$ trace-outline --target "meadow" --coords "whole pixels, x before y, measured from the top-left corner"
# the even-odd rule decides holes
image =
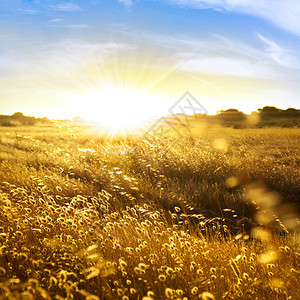
[[[57,122],[50,125],[0,127],[0,299],[96,299],[299,299],[300,273],[299,231],[300,193],[300,128],[255,128],[237,129],[193,124],[192,129],[179,128],[180,138],[170,147],[170,140],[152,141],[141,135],[111,136],[94,127]]]

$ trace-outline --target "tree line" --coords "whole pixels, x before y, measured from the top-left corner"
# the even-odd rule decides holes
[[[287,110],[277,108],[273,106],[266,106],[261,109],[260,107],[257,112],[252,112],[252,115],[256,115],[255,114],[259,116],[260,120],[269,120],[281,118],[296,118],[300,117],[300,111],[299,109],[291,108],[285,109]],[[222,110],[217,113],[217,117],[221,120],[228,121],[241,121],[246,119],[247,115],[241,111],[240,111],[236,109],[228,109],[226,110]]]
[[[6,127],[22,125],[25,126],[33,126],[37,123],[41,123],[44,124],[52,122],[47,118],[46,117],[42,118],[38,118],[29,116],[25,116],[24,114],[20,112],[17,112],[11,115],[0,115],[0,125],[3,126],[8,126]]]

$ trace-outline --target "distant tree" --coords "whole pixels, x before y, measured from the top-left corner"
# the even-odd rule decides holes
[[[11,117],[16,118],[24,118],[25,117],[23,113],[19,112],[15,112],[12,116],[11,114]]]
[[[273,106],[266,106],[261,109],[258,109],[260,116],[263,119],[268,119],[281,117],[281,110]]]
[[[36,121],[36,118],[32,117],[25,117],[20,120],[20,121],[22,124],[23,125],[27,126],[31,126],[35,125]]]
[[[3,121],[2,123],[1,121],[1,126],[6,127],[12,127],[17,125],[12,122],[8,121]]]
[[[51,121],[46,117],[42,117],[44,118],[40,118],[39,121],[44,124],[45,123],[51,123]]]
[[[212,116],[207,115],[209,114],[203,113],[196,113],[192,115],[193,118],[199,120],[207,120]]]
[[[222,110],[218,112],[217,111],[217,116],[220,120],[225,121],[241,121],[246,119],[246,115],[242,112],[236,109],[230,108],[232,109]]]
[[[287,108],[289,109],[285,110],[282,112],[285,117],[292,118],[299,117],[300,115],[300,111],[294,108]]]

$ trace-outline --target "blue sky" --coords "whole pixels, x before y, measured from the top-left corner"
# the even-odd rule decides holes
[[[185,92],[190,91],[212,114],[219,110],[233,107],[249,112],[265,105],[274,105],[282,108],[295,107],[299,108],[300,98],[300,2],[296,0],[259,0],[138,0],[84,0],[63,1],[31,0],[0,0],[0,113],[12,113],[19,110],[31,115],[44,115],[61,117],[79,114],[88,103],[92,109],[104,107],[100,92],[106,88],[140,90],[154,97],[145,97],[145,107],[156,107],[157,113],[166,110]]]

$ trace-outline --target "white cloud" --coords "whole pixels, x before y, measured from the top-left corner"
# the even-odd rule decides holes
[[[221,75],[226,75],[240,77],[267,78],[272,78],[272,72],[268,68],[263,65],[258,63],[254,64],[252,62],[245,59],[224,57],[210,57],[206,56],[195,59],[190,59],[182,63],[179,67],[187,71],[198,73],[210,74]]]
[[[69,24],[71,25],[67,25],[67,27],[77,29],[86,29],[90,27],[88,24]]]
[[[89,64],[90,60],[97,62],[101,62],[107,55],[111,55],[118,51],[125,50],[129,49],[130,46],[126,44],[111,42],[103,42],[93,43],[78,39],[67,39],[56,43],[37,49],[36,54],[34,58],[34,62],[40,62],[41,65],[48,65],[55,66],[58,68],[66,68],[66,70],[72,70],[79,69]]]
[[[226,75],[241,77],[248,77],[272,80],[290,76],[294,72],[300,71],[300,60],[294,51],[281,45],[259,33],[256,34],[261,44],[253,44],[222,36],[216,34],[212,34],[205,39],[195,39],[179,36],[170,36],[160,33],[156,33],[137,30],[127,30],[118,27],[114,30],[119,33],[127,36],[127,40],[131,40],[135,44],[141,43],[144,48],[151,49],[152,52],[159,53],[156,59],[160,58],[163,62],[161,65],[162,68],[167,64],[173,68],[186,71],[192,71],[199,74]],[[251,40],[255,35],[248,38]]]
[[[181,61],[178,68],[193,72],[220,75],[226,75],[240,77],[247,77],[265,79],[277,80],[285,76],[289,76],[294,72],[300,69],[300,60],[288,50],[278,45],[272,40],[265,37],[258,33],[257,35],[264,45],[264,49],[255,48],[248,44],[232,39],[217,35],[213,35],[213,39],[204,41],[189,40],[185,43],[183,39],[180,43],[182,52],[179,49],[176,55]]]
[[[4,73],[3,78],[12,78],[19,75],[23,77],[40,74],[45,74],[52,71],[55,72],[68,71],[72,72],[88,66],[91,60],[98,63],[103,61],[107,56],[112,55],[117,51],[125,51],[132,48],[127,44],[111,42],[103,42],[93,43],[78,39],[66,39],[58,42],[42,46],[33,47],[24,52],[14,49],[6,52],[0,59],[0,75]],[[30,57],[25,53],[30,52]]]
[[[300,67],[300,63],[299,58],[298,58],[290,51],[280,46],[274,41],[268,38],[259,33],[257,33],[257,37],[263,42],[265,46],[265,50],[266,54],[270,56],[271,60],[272,59],[281,66],[293,69],[299,69]]]
[[[154,43],[163,44],[167,50],[161,49],[160,55],[167,55],[166,60],[173,61],[177,69],[181,70],[194,72],[200,74],[226,75],[240,77],[246,77],[270,79],[279,78],[283,72],[288,72],[292,69],[294,69],[295,63],[293,58],[288,51],[271,42],[264,49],[255,48],[249,44],[241,42],[237,40],[214,34],[209,38],[200,40],[175,37],[167,37],[162,34],[140,33],[135,31],[134,35],[153,46]],[[266,44],[264,40],[264,47]]]
[[[282,63],[282,57],[284,54],[284,50],[272,40],[269,39],[265,37],[258,33],[257,34],[257,35],[261,41],[263,41],[267,46],[266,50],[274,60],[280,64]]]
[[[126,6],[130,6],[133,5],[133,1],[131,0],[120,0],[118,1]]]
[[[58,11],[70,12],[74,12],[82,10],[81,9],[81,7],[75,4],[69,3],[71,2],[65,2],[67,3],[62,3],[55,5],[51,5],[51,8]]]
[[[299,0],[166,0],[170,3],[179,4],[177,5],[192,7],[200,9],[204,9],[211,8],[217,10],[234,12],[247,14],[252,15],[265,19],[282,28],[296,35],[300,35],[300,4]]]
[[[18,11],[23,14],[28,15],[34,15],[40,13],[40,11],[35,9],[25,8],[18,8]]]
[[[63,21],[63,19],[61,18],[57,18],[50,20],[46,23],[50,24],[59,23]]]

